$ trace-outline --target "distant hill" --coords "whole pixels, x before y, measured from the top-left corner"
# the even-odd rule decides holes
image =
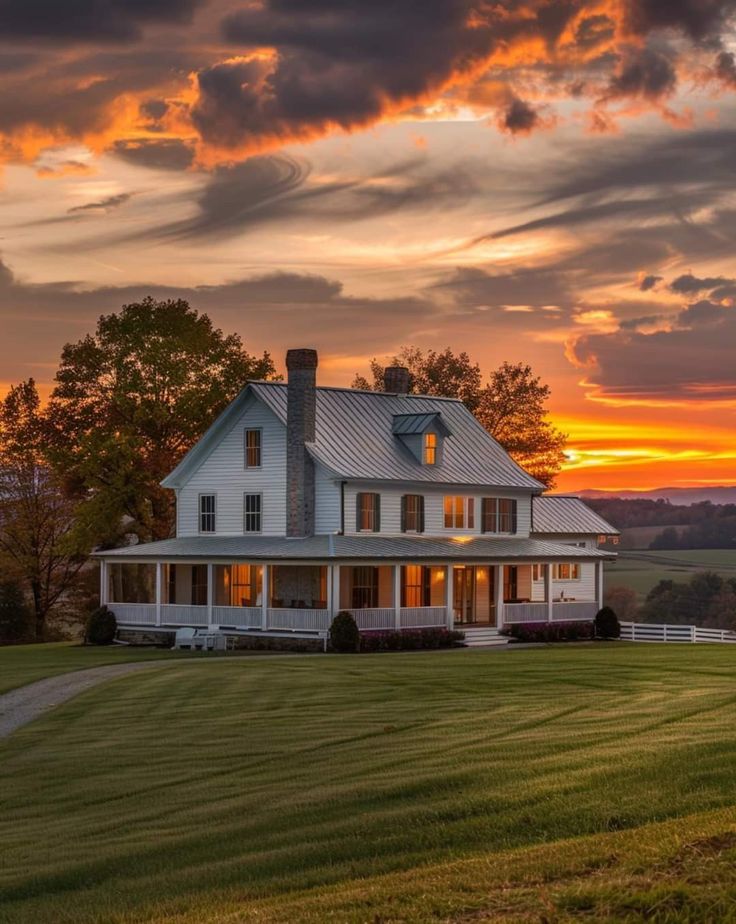
[[[736,486],[714,486],[716,487],[686,488],[665,487],[646,491],[629,490],[625,491],[607,491],[590,489],[577,492],[581,497],[606,499],[613,498],[648,500],[666,500],[671,503],[685,506],[706,501],[716,504],[731,504],[736,503]]]

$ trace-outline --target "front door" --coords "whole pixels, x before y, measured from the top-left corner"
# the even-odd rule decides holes
[[[475,622],[475,569],[471,566],[453,567],[453,594],[454,616],[455,624],[466,624]]]

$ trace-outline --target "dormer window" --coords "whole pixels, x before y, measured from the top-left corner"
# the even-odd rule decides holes
[[[437,441],[437,434],[433,432],[428,432],[424,434],[424,464],[429,465],[436,465]]]

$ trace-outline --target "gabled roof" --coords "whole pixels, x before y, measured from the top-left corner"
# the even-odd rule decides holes
[[[303,538],[265,537],[226,537],[202,536],[182,537],[95,553],[96,557],[107,559],[217,559],[314,561],[326,559],[337,560],[375,560],[436,561],[447,559],[457,561],[479,561],[564,559],[593,560],[616,558],[610,552],[564,545],[550,541],[530,538],[510,538],[464,537],[460,540],[447,537],[368,536],[318,535]]]
[[[567,534],[590,535],[618,535],[619,531],[589,507],[578,496],[564,495],[542,495],[533,497],[532,506],[532,534],[559,535]]]
[[[423,434],[431,427],[437,429],[442,435],[447,436],[451,435],[450,430],[444,422],[440,413],[436,412],[435,413],[403,414],[394,415],[392,431],[395,435],[408,435]]]
[[[428,396],[405,395],[318,386],[316,412],[316,441],[308,445],[309,453],[336,477],[347,480],[426,482],[528,489],[541,492],[543,486],[512,460],[502,448],[477,421],[460,400]],[[247,406],[249,400],[257,399],[268,407],[285,426],[287,418],[287,384],[279,382],[251,382],[234,400],[162,484],[172,488],[181,486]],[[444,446],[441,464],[426,467],[401,448],[393,432],[394,418],[402,415],[440,417],[453,436]]]

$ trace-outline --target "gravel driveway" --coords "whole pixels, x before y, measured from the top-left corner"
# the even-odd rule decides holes
[[[9,692],[0,696],[0,739],[6,737],[18,728],[32,721],[46,711],[70,699],[80,693],[104,681],[146,669],[151,669],[181,662],[163,659],[159,661],[132,662],[103,666],[81,670],[40,680]]]

